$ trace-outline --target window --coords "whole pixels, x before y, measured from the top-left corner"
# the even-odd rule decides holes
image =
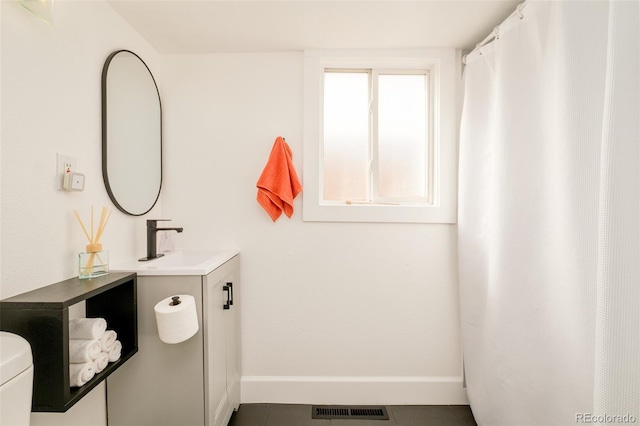
[[[429,161],[431,119],[430,121],[429,70],[354,70],[326,69],[324,73],[323,98],[323,136],[322,140],[323,158],[323,202],[352,203],[390,203],[395,204],[428,202],[430,194]]]
[[[455,223],[455,92],[454,87],[455,51],[443,50],[414,52],[410,57],[377,51],[375,56],[368,56],[369,52],[346,52],[337,57],[323,52],[305,52],[305,106],[303,219],[307,221],[414,222]]]

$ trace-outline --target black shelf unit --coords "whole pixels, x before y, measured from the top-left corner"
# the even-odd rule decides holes
[[[99,277],[81,280],[76,277],[6,299],[0,301],[0,330],[11,332],[25,338],[31,345],[34,369],[34,382],[32,404],[32,412],[65,412],[103,380],[122,365],[138,351],[137,306],[137,273],[110,273]],[[69,367],[69,315],[68,308],[76,303],[86,301],[86,317],[91,318],[101,317],[106,319],[109,329],[114,330],[122,344],[122,354],[120,360],[109,364],[106,369],[99,373],[90,381],[81,387],[70,388]]]

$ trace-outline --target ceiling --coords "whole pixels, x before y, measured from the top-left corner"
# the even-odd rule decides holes
[[[520,0],[314,0],[291,0],[285,1],[257,0],[253,1],[237,0],[216,1],[210,0],[108,0],[112,7],[119,14],[162,54],[197,54],[206,53],[299,51],[307,49],[354,48],[402,48],[453,47],[469,49],[486,36],[515,9]]]

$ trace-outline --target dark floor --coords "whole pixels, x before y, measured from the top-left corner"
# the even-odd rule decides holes
[[[311,418],[312,412],[311,405],[277,404],[241,404],[239,410],[234,413],[228,426],[477,426],[469,406],[462,405],[404,406],[386,406],[389,416],[389,420],[368,420],[346,419],[319,420]]]

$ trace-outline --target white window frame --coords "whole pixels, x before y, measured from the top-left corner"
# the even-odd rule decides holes
[[[304,51],[304,88],[303,217],[303,221],[349,222],[456,223],[457,174],[456,163],[457,154],[456,133],[456,58],[458,54],[455,49],[442,49],[406,50],[376,50]],[[323,169],[322,121],[324,69],[368,69],[372,68],[402,70],[429,69],[431,104],[430,183],[430,202],[390,204],[352,204],[322,201]]]

